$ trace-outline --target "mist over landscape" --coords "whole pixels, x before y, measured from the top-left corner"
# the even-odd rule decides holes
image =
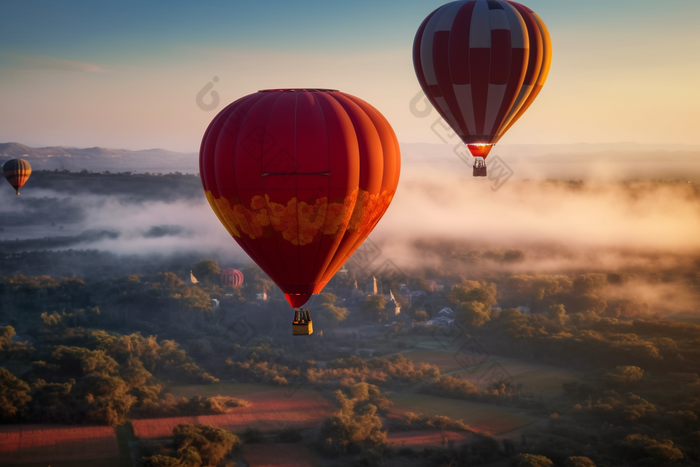
[[[699,148],[629,145],[502,146],[490,177],[472,178],[471,169],[448,144],[404,144],[401,181],[394,200],[377,228],[321,293],[308,302],[316,331],[302,341],[289,335],[290,308],[277,286],[252,262],[221,225],[204,197],[195,154],[101,149],[42,148],[5,144],[0,156],[30,159],[35,169],[19,197],[7,185],[0,193],[0,363],[0,382],[12,388],[11,398],[0,404],[1,465],[38,465],[42,462],[112,462],[115,467],[196,466],[178,446],[209,436],[197,455],[219,465],[244,460],[254,467],[296,451],[300,465],[332,465],[340,459],[376,466],[520,465],[549,459],[563,466],[620,465],[622,459],[694,465],[699,461],[697,427],[697,340],[700,327],[700,167],[693,161]],[[234,289],[221,281],[223,268],[241,269],[244,285]],[[52,439],[67,439],[57,455]],[[661,438],[649,426],[665,427]],[[85,432],[66,423],[88,424]],[[610,424],[600,436],[600,423]]]
[[[508,146],[496,153],[509,167],[513,175],[492,171],[492,178],[472,179],[470,168],[447,145],[405,144],[400,187],[392,205],[370,238],[378,244],[388,240],[383,252],[404,267],[416,265],[415,257],[429,261],[421,252],[414,252],[416,239],[458,239],[480,247],[531,249],[525,268],[543,269],[573,268],[577,262],[588,267],[614,267],[624,262],[646,262],[648,255],[666,259],[700,252],[700,196],[697,182],[700,169],[691,158],[700,148],[687,148],[659,154],[662,148],[642,145],[573,145],[544,147]],[[134,151],[96,150],[73,150],[72,157],[54,156],[55,161],[70,159],[75,163],[74,172],[117,172],[105,175],[34,173],[20,198],[4,189],[0,215],[0,238],[8,252],[20,249],[91,248],[122,254],[192,252],[225,254],[243,260],[243,253],[222,227],[206,203],[197,174],[198,168],[196,156],[152,150],[148,156]],[[605,166],[610,179],[596,177],[596,163]],[[129,166],[137,176],[120,175],[119,166]],[[43,157],[22,146],[24,158]],[[15,157],[19,154],[5,150],[0,157]],[[589,166],[590,172],[575,172],[578,166]],[[653,176],[641,175],[655,165]],[[36,153],[60,152],[53,148]],[[633,151],[643,154],[635,160]],[[156,173],[172,174],[157,178]],[[90,152],[90,158],[77,155]],[[138,156],[141,166],[132,162]]]

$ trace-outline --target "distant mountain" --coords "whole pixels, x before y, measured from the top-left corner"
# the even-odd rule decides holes
[[[549,178],[602,180],[621,179],[671,179],[700,180],[700,145],[623,143],[592,143],[538,145],[534,144],[499,144],[494,147],[487,159],[487,165],[500,164],[505,167],[505,173],[511,173],[514,178],[544,179]],[[412,143],[401,144],[402,166],[406,168],[415,167],[422,171],[426,166],[431,169],[462,172],[467,176],[471,175],[472,159],[466,147],[453,136],[446,144]],[[503,170],[495,170],[492,174],[497,174]]]
[[[700,179],[700,145],[626,143],[592,143],[536,145],[500,144],[493,149],[489,158],[492,163],[498,156],[510,168],[516,178],[553,178],[596,179],[659,178]],[[34,170],[66,170],[77,172],[86,169],[93,172],[105,172],[163,173],[176,172],[195,174],[199,172],[198,153],[180,153],[162,149],[132,150],[95,147],[91,148],[51,147],[34,148],[18,143],[0,143],[0,165],[10,158],[23,158],[30,162]],[[436,169],[449,170],[463,170],[470,175],[472,160],[466,148],[454,137],[447,143],[401,143],[402,164],[405,168],[429,166]]]
[[[575,162],[594,159],[613,159],[619,162],[626,159],[637,160],[686,160],[690,159],[700,161],[700,145],[668,144],[653,144],[623,143],[599,143],[595,144],[587,143],[565,144],[499,144],[494,147],[491,154],[497,154],[511,158],[526,158],[534,163],[555,161],[556,162]],[[426,158],[434,159],[435,156],[451,159],[455,156],[455,147],[466,150],[461,142],[455,137],[447,143],[401,143],[402,157],[407,160],[420,160]]]
[[[132,150],[95,147],[91,148],[79,148],[58,146],[34,148],[18,143],[0,143],[0,165],[9,159],[20,158],[27,160],[32,166],[34,170],[62,170],[79,171],[85,169],[92,171],[141,172],[170,172],[195,173],[199,171],[197,153],[180,153],[162,149]]]

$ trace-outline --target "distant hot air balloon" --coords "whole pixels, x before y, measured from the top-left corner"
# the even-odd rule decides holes
[[[20,194],[19,190],[28,180],[32,170],[30,165],[27,161],[20,159],[13,159],[4,163],[3,168],[3,172],[5,177],[15,190],[17,195]]]
[[[236,269],[229,268],[222,271],[221,276],[222,285],[226,287],[239,288],[243,284],[244,278],[243,273]]]
[[[277,89],[257,92],[233,102],[215,117],[204,135],[200,151],[200,174],[206,196],[213,210],[235,240],[281,289],[292,307],[299,308],[315,293],[319,293],[373,229],[390,204],[398,184],[400,165],[399,145],[390,124],[375,108],[357,97],[334,90],[318,89]],[[311,334],[309,312],[296,314],[293,334]]]
[[[468,0],[449,3],[435,10],[423,21],[416,34],[413,50],[414,67],[422,89],[434,107],[468,147],[475,159],[474,176],[486,176],[485,160],[492,147],[529,107],[540,92],[549,72],[552,53],[549,33],[543,21],[531,9],[510,0]]]

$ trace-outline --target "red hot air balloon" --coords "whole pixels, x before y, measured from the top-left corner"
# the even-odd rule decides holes
[[[3,168],[3,172],[5,177],[15,190],[18,196],[20,188],[26,183],[30,176],[32,171],[30,164],[26,161],[21,159],[13,159],[4,163]]]
[[[222,285],[226,287],[239,288],[243,284],[244,278],[243,273],[238,270],[229,268],[231,269],[226,269],[221,272],[221,277]]]
[[[215,117],[204,135],[200,151],[200,174],[206,196],[213,210],[235,240],[281,289],[292,307],[299,308],[315,293],[319,293],[374,228],[390,204],[398,183],[400,168],[400,155],[398,141],[389,123],[375,108],[357,97],[334,90],[318,89],[277,89],[261,91],[244,97],[230,104]]]
[[[439,113],[468,147],[475,159],[474,176],[486,176],[485,160],[492,147],[529,107],[540,92],[549,72],[552,53],[549,33],[543,21],[531,9],[510,0],[468,0],[449,3],[435,10],[423,21],[416,34],[413,50],[414,68],[423,91]]]

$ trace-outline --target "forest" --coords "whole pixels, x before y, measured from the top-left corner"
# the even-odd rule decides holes
[[[699,465],[700,459],[700,324],[695,305],[700,284],[700,256],[666,256],[653,261],[597,268],[575,262],[544,271],[528,263],[537,250],[420,238],[408,246],[439,262],[414,266],[368,267],[358,255],[309,305],[316,332],[305,339],[291,336],[292,311],[267,276],[251,263],[196,250],[167,254],[123,254],[93,249],[70,250],[3,239],[0,245],[0,422],[4,426],[42,424],[129,427],[137,434],[140,421],[198,416],[223,416],[257,408],[255,398],[218,389],[231,385],[279,388],[291,396],[313,394],[331,407],[317,425],[270,430],[251,427],[237,431],[193,423],[177,423],[167,439],[133,435],[140,464],[154,466],[235,465],[252,445],[303,445],[325,465],[495,465],[546,466]],[[463,419],[456,408],[466,404],[528,419],[517,429],[497,432]],[[429,446],[398,444],[392,439],[417,432],[458,433],[460,437]],[[528,365],[567,375],[545,391],[536,379],[525,379],[516,369]],[[189,176],[150,176],[164,186],[162,193],[184,193],[192,183]],[[221,271],[228,266],[241,269],[246,281],[239,289],[222,285]],[[45,173],[48,185],[57,177],[115,180],[112,174]],[[433,413],[413,400],[452,404],[454,412]],[[135,187],[144,175],[119,175]]]

